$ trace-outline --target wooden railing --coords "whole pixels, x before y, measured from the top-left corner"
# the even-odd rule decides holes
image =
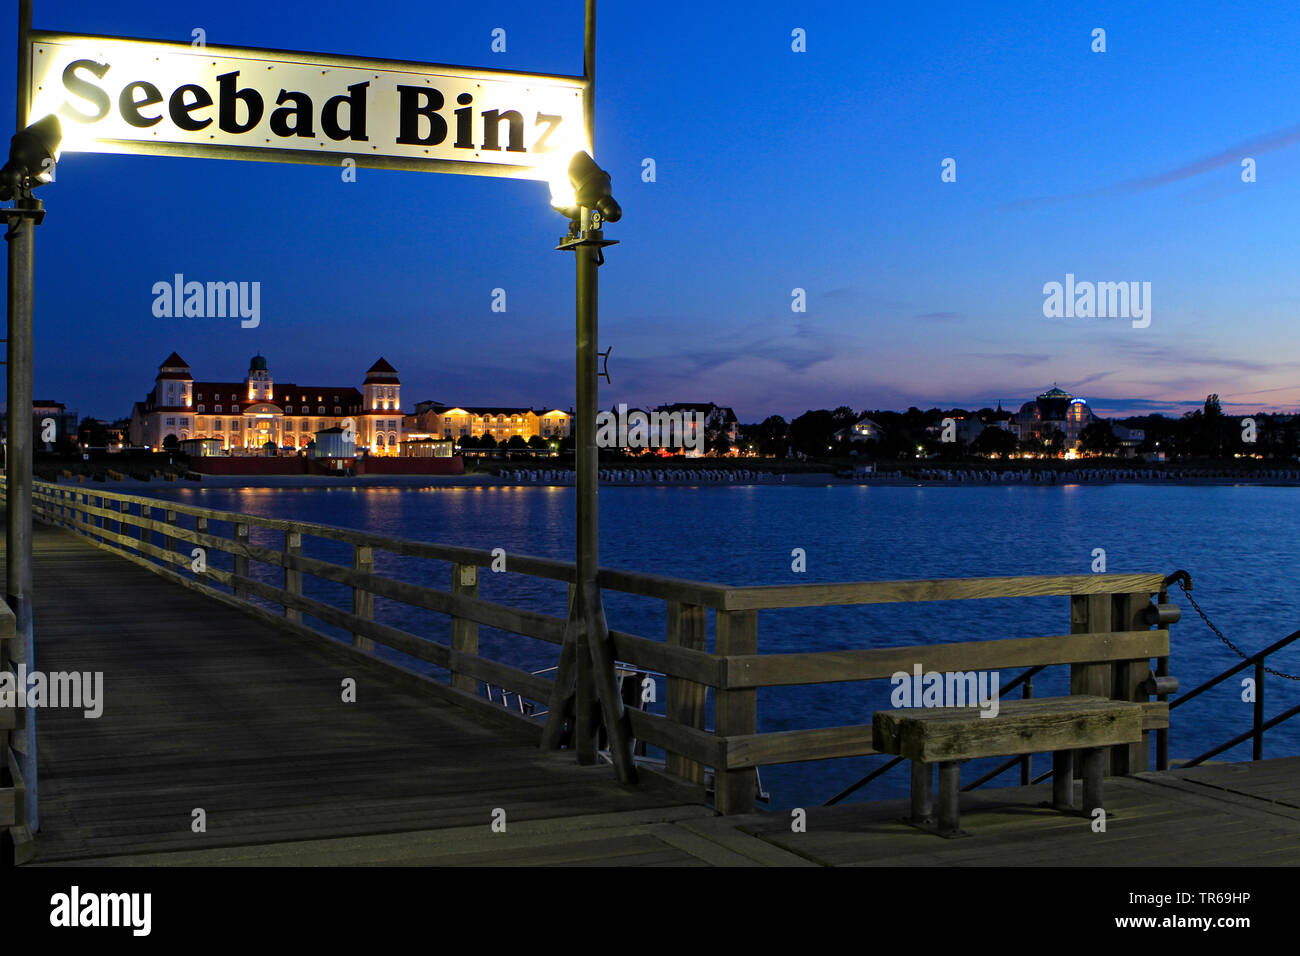
[[[25,824],[25,789],[18,759],[13,749],[16,732],[24,727],[25,711],[0,704],[0,832],[6,833],[5,847],[0,852],[0,856],[13,856],[19,863],[31,858],[31,834]],[[11,645],[17,637],[15,615],[5,602],[0,601],[0,670],[14,675],[15,667],[12,659]]]
[[[699,785],[714,768],[714,808],[726,814],[753,810],[758,766],[874,754],[870,723],[759,733],[757,691],[765,687],[884,680],[921,662],[927,671],[954,672],[1060,665],[1070,668],[1070,692],[1145,702],[1144,729],[1163,735],[1168,727],[1168,703],[1150,700],[1142,685],[1152,673],[1168,674],[1169,625],[1178,611],[1164,602],[1162,574],[1097,574],[738,587],[602,568],[598,582],[605,592],[621,592],[665,602],[666,632],[662,641],[614,630],[610,633],[620,662],[667,678],[665,714],[628,710],[634,737],[664,751],[667,773]],[[372,657],[377,643],[448,671],[448,685],[425,681],[439,694],[529,726],[540,735],[541,724],[529,716],[490,704],[476,694],[481,681],[547,706],[554,682],[502,660],[490,659],[479,651],[479,625],[559,646],[566,625],[562,617],[487,601],[478,596],[479,573],[501,559],[494,552],[414,541],[320,524],[227,512],[146,497],[37,482],[35,508],[37,519],[76,531],[103,548],[286,630],[329,637],[303,620],[310,617],[350,634],[353,650]],[[1068,595],[1071,633],[1052,636],[803,653],[759,654],[758,612],[776,609]],[[375,597],[439,613],[449,619],[445,643],[375,620]],[[375,572],[376,553],[432,560],[450,565],[445,588],[404,581]],[[512,554],[505,557],[506,574],[572,584],[575,567],[566,562]],[[351,588],[350,606],[340,607],[304,594],[304,575]],[[304,538],[349,544],[353,560],[347,565],[308,556]],[[1143,744],[1113,750],[1111,772],[1126,773],[1147,768]],[[249,576],[251,561],[282,569],[279,586]],[[279,548],[252,543],[252,529],[283,535]],[[194,548],[205,549],[206,571],[193,572]],[[230,555],[230,570],[214,567],[212,551]],[[230,535],[216,535],[214,525],[230,525]],[[705,725],[712,695],[713,729]]]

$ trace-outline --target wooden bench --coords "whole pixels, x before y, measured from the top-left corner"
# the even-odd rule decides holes
[[[1053,808],[1074,813],[1072,753],[1079,752],[1083,781],[1083,813],[1103,807],[1102,794],[1106,747],[1139,743],[1142,738],[1142,705],[1092,696],[1073,696],[1002,702],[996,717],[983,717],[981,708],[914,708],[875,712],[872,723],[873,745],[878,752],[898,755],[912,761],[910,824],[950,837],[966,835],[959,828],[958,799],[961,762],[969,759],[1053,752]],[[938,764],[939,794],[937,826],[933,806],[933,764]]]

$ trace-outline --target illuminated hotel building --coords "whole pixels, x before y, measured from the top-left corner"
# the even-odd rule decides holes
[[[572,414],[556,409],[541,411],[521,407],[449,406],[433,403],[421,403],[413,420],[412,430],[435,438],[454,439],[489,435],[500,444],[518,435],[526,441],[537,436],[550,440],[559,440],[569,435],[572,425]]]
[[[1011,421],[1011,428],[1021,441],[1046,439],[1055,431],[1059,430],[1064,436],[1064,445],[1067,450],[1078,448],[1083,431],[1094,419],[1085,399],[1075,397],[1055,385],[1033,401],[1025,403]]]
[[[132,445],[161,448],[169,435],[180,441],[195,439],[217,439],[226,453],[262,453],[267,441],[282,449],[305,449],[319,430],[346,428],[350,419],[355,428],[355,446],[376,455],[398,455],[403,434],[399,379],[396,370],[381,357],[366,373],[362,391],[350,386],[309,386],[275,381],[263,356],[254,356],[244,381],[226,382],[194,381],[189,365],[175,351],[161,364],[152,392],[132,409],[130,432]]]

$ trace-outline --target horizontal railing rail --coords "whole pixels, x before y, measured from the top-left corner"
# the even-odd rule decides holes
[[[601,588],[663,602],[666,624],[663,640],[611,629],[611,640],[620,663],[666,679],[663,714],[629,707],[628,720],[637,741],[663,750],[666,772],[700,786],[712,767],[717,810],[732,813],[753,809],[758,766],[874,755],[870,723],[760,733],[756,692],[761,688],[882,680],[923,660],[928,670],[969,672],[997,668],[1029,668],[1029,676],[1054,665],[1070,668],[1070,691],[1144,702],[1144,729],[1160,732],[1168,726],[1168,703],[1149,700],[1139,685],[1151,674],[1151,659],[1166,673],[1171,643],[1165,624],[1178,618],[1149,604],[1163,590],[1161,574],[1105,574],[863,582],[766,587],[735,587],[615,569],[599,570]],[[555,665],[566,622],[561,616],[484,599],[479,594],[480,570],[499,563],[501,552],[435,544],[299,520],[256,516],[130,494],[37,482],[34,493],[36,517],[85,536],[96,545],[284,629],[328,637],[332,635],[303,621],[308,617],[350,635],[353,650],[372,656],[378,644],[448,672],[447,685],[429,683],[466,706],[481,706],[541,732],[537,714],[548,709],[555,687],[548,667],[490,658],[480,648],[478,627],[489,627],[553,647],[543,664]],[[1053,596],[1070,598],[1070,633],[1044,637],[994,639],[912,646],[769,654],[758,653],[758,612],[771,609]],[[570,562],[507,553],[503,580],[536,579],[572,587],[576,574]],[[451,566],[446,585],[403,580],[376,570],[376,554],[432,560]],[[375,598],[445,616],[450,628],[437,636],[400,626],[396,618],[376,619]],[[304,538],[351,547],[350,563],[304,553]],[[517,706],[508,709],[480,697],[480,684],[515,696]],[[342,587],[342,604],[304,586],[304,577]],[[1140,764],[1139,745],[1113,758],[1118,773]],[[253,563],[279,573],[275,583],[253,573]],[[205,550],[205,569],[194,570],[195,549]],[[219,568],[210,555],[226,555]]]

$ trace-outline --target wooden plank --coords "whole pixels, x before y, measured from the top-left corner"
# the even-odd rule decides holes
[[[450,623],[449,644],[455,654],[477,655],[479,646],[478,626],[475,622],[452,616]],[[453,564],[451,570],[451,593],[477,599],[479,591],[478,569],[476,565]],[[453,659],[451,674],[451,685],[457,689],[471,693],[478,693],[478,683],[475,677],[458,670]],[[534,699],[545,701],[549,700],[549,696]]]
[[[716,767],[725,762],[725,742],[713,734],[677,723],[659,715],[630,708],[626,711],[634,737],[650,744],[682,755],[698,763]],[[750,797],[751,805],[753,796],[751,791]]]
[[[294,596],[302,596],[302,573],[291,566],[292,562],[288,560],[283,570],[282,586],[285,593]],[[302,555],[302,537],[300,533],[295,531],[284,531],[284,552],[287,559]],[[287,619],[297,623],[301,623],[301,612],[287,603],[284,607],[284,614]]]
[[[1158,592],[1164,579],[1163,574],[1091,574],[1085,575],[1005,577],[868,582],[727,588],[723,607],[728,610],[936,601],[1039,596],[1107,594],[1118,592]]]
[[[1147,701],[1138,705],[1142,708],[1142,726],[1144,731],[1166,729],[1170,726],[1169,707],[1168,701]]]
[[[635,639],[638,643],[624,649],[619,640],[627,635],[612,634],[618,653],[625,658],[657,669],[669,675],[667,681],[665,711],[669,720],[699,731],[705,730],[707,685],[719,686],[721,669],[717,658],[705,653],[706,646],[707,608],[671,600],[667,606],[665,650],[671,652],[656,663],[644,645],[652,642]],[[703,783],[705,779],[705,765],[682,754],[670,750],[665,753],[665,768],[667,772],[695,783]],[[696,682],[682,678],[696,676]]]
[[[1113,596],[1108,593],[1089,593],[1070,597],[1071,633],[1112,631]],[[1091,662],[1072,664],[1070,670],[1070,691],[1072,695],[1110,696],[1112,689],[1112,671],[1109,664]],[[1083,774],[1080,756],[1076,754],[1072,759],[1075,779],[1081,778]]]
[[[671,604],[668,613],[668,643],[615,631],[610,632],[620,661],[665,674],[670,678],[669,687],[671,692],[673,677],[682,678],[683,683],[701,684],[710,687],[722,685],[723,673],[722,660],[703,650],[704,616],[708,609],[693,612],[698,605],[677,605],[692,610],[693,621],[689,623],[691,645],[679,645],[681,627],[674,621],[675,613]]]
[[[352,616],[366,620],[373,620],[374,610],[374,593],[365,586],[354,586],[352,590]],[[361,545],[353,545],[353,568],[359,574],[368,577],[373,576],[374,564],[374,556],[372,547]],[[358,650],[367,652],[373,650],[373,643],[360,631],[354,631],[352,636],[353,646]]]
[[[1139,705],[1090,696],[1063,697],[1003,702],[997,717],[983,718],[981,708],[944,708],[880,711],[873,715],[873,744],[878,751],[928,763],[1125,744],[1141,739],[1142,712]]]
[[[733,589],[717,584],[686,580],[614,569],[603,568],[598,571],[597,584],[603,589],[618,591],[671,601],[714,608],[722,607],[726,597]]]
[[[241,554],[235,553],[233,557],[233,575],[239,578],[249,578],[249,559]],[[235,543],[246,546],[249,542],[250,530],[250,521],[244,520],[235,523],[234,530]],[[247,599],[248,592],[237,586],[235,590],[235,598],[240,599]]]
[[[863,756],[880,753],[873,744],[872,724],[734,736],[726,738],[726,766],[735,768],[752,767],[837,758]]]
[[[722,738],[754,735],[757,730],[757,706],[756,689],[727,689],[717,691],[715,698],[715,734]],[[732,769],[723,760],[722,764],[715,764],[715,809],[723,815],[752,812],[754,805],[756,782],[755,770],[751,767]],[[715,611],[716,649],[719,656],[752,655],[757,652],[757,611]]]
[[[1110,593],[1094,593],[1071,597],[1071,634],[1112,632],[1112,602]],[[1071,694],[1109,697],[1111,689],[1110,667],[1106,664],[1091,662],[1081,662],[1071,665]],[[1133,657],[1137,654],[1128,654],[1124,656]]]
[[[1141,654],[1136,659],[1116,661],[1112,664],[1112,686],[1108,696],[1118,700],[1146,703],[1151,699],[1141,688],[1151,670],[1151,658],[1165,656],[1169,651],[1158,652]],[[1112,623],[1116,629],[1150,634],[1150,627],[1146,620],[1146,610],[1150,605],[1149,595],[1143,593],[1115,594],[1112,609]],[[1144,732],[1141,741],[1125,747],[1116,747],[1111,749],[1108,774],[1123,775],[1149,770],[1151,751],[1149,733]]]
[[[1168,653],[1168,631],[1094,633],[859,650],[792,654],[734,655],[723,658],[723,687],[732,688],[793,685],[889,678],[898,671],[911,675],[916,664],[921,664],[924,671],[950,672],[1127,659],[1149,653],[1153,656]],[[1108,677],[1107,665],[1101,665]]]

